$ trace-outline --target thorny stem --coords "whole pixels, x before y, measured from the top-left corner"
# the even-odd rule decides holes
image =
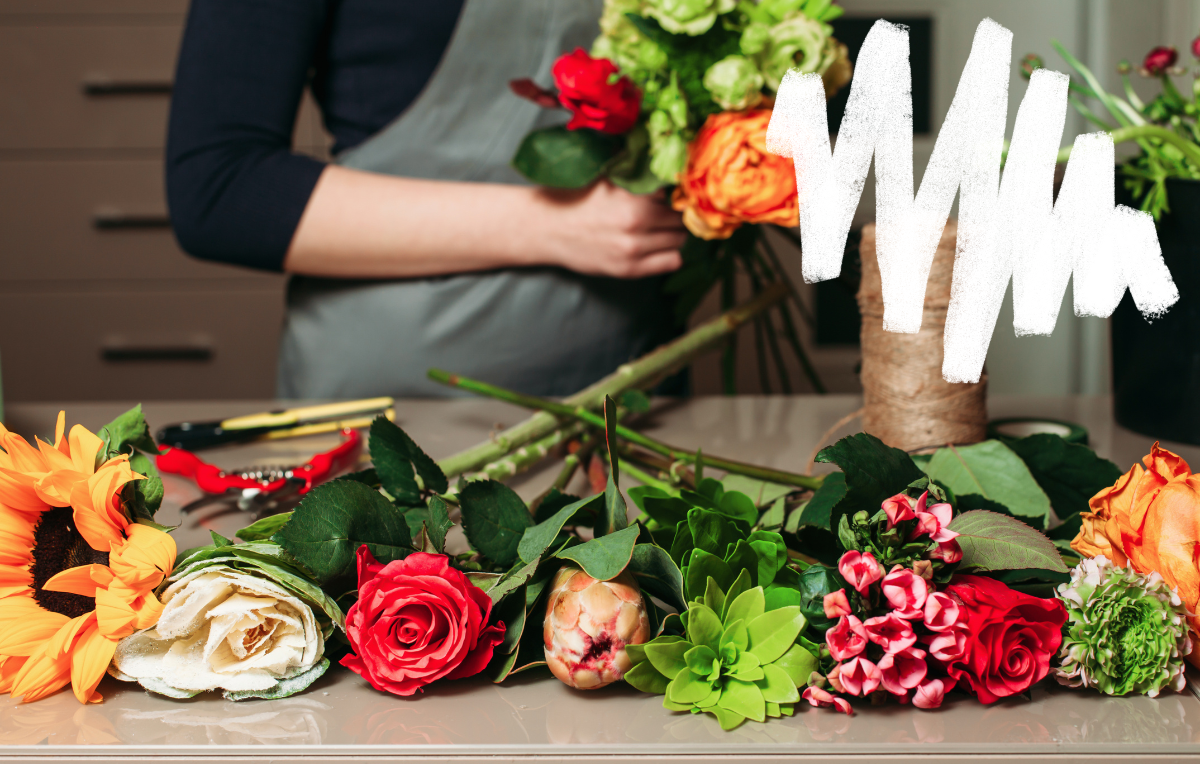
[[[618,437],[666,457],[692,464],[699,462],[704,466],[757,478],[769,482],[815,489],[821,485],[822,478],[801,475],[717,457],[706,454],[700,457],[696,454],[673,447],[617,423],[615,430]],[[429,369],[428,376],[437,382],[525,407],[542,411],[554,416],[577,420],[601,429],[605,428],[604,418],[582,406],[576,406],[522,394],[493,385],[436,369]]]
[[[692,359],[735,333],[741,326],[786,297],[786,287],[773,284],[753,299],[699,326],[673,341],[630,363],[622,365],[616,371],[564,401],[567,405],[600,408],[606,395],[616,395],[626,390],[646,387],[689,363]],[[501,458],[520,446],[548,435],[562,426],[555,416],[545,412],[539,412],[526,420],[469,449],[439,461],[439,465],[448,477],[474,471]]]

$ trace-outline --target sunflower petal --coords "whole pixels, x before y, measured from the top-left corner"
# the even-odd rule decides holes
[[[48,443],[35,436],[35,444],[46,463],[50,472],[62,470],[76,471],[73,462],[69,456]]]
[[[69,437],[70,455],[76,470],[89,475],[96,470],[96,457],[103,445],[103,440],[80,425],[76,425],[71,428]]]
[[[73,518],[78,531],[93,549],[104,551],[111,549],[114,544],[119,544],[124,541],[120,526],[109,521],[107,512],[96,512],[92,505],[92,494],[89,488],[89,482],[78,482],[73,489],[71,499],[73,510]]]
[[[14,621],[27,619],[45,612],[34,599],[32,590],[26,587],[23,595],[10,596],[0,599],[0,630]]]
[[[87,475],[71,470],[55,470],[39,478],[34,485],[38,498],[50,506],[59,507],[70,506],[72,490],[76,484],[87,481]]]
[[[97,564],[90,564],[65,570],[55,575],[44,584],[41,588],[47,591],[71,593],[94,598],[98,588],[107,586],[113,579],[113,573],[108,567]]]
[[[0,693],[6,693],[11,691],[15,677],[27,660],[27,658],[19,656],[4,656],[0,658]]]
[[[46,648],[46,654],[49,659],[57,660],[71,654],[81,633],[96,620],[93,611],[71,619],[65,627],[59,629],[47,643]]]
[[[66,417],[65,410],[60,410],[56,422],[54,447],[69,456],[69,444],[62,439],[65,432],[65,425]]]
[[[39,700],[59,690],[70,682],[71,665],[69,660],[53,660],[46,656],[45,645],[42,645],[36,653],[31,655],[15,676],[11,693],[12,697],[19,697],[26,703]]]
[[[122,587],[113,587],[108,589],[101,589],[96,592],[96,616],[100,633],[108,638],[119,639],[134,633],[137,616],[133,608],[129,597],[121,595],[132,593]]]
[[[35,448],[31,446],[20,436],[13,433],[9,433],[3,437],[3,445],[12,460],[13,469],[23,473],[44,473],[49,471],[48,467],[42,454]]]
[[[49,507],[38,497],[35,486],[40,474],[27,474],[17,469],[0,466],[0,503],[12,510],[25,513],[38,513],[46,511]]]
[[[70,620],[65,615],[39,609],[41,611],[15,622],[10,622],[0,629],[0,655],[15,656],[31,656],[39,651],[44,652],[49,641],[62,629],[69,626]]]
[[[14,586],[23,587],[32,587],[33,579],[30,569],[30,565],[21,565],[23,566],[0,564],[0,587],[10,587]]]
[[[32,560],[31,550],[34,544],[34,532],[35,524],[22,514],[0,506],[0,565],[15,565],[19,567],[30,564]]]
[[[131,588],[137,590],[146,590],[156,588],[172,570],[176,558],[177,548],[175,541],[170,535],[152,527],[134,523],[127,528],[128,540],[113,549],[110,555],[109,566],[115,575]]]
[[[91,701],[97,687],[114,655],[116,642],[101,635],[94,624],[90,624],[87,630],[81,635],[71,656],[71,682],[75,696],[83,704]]]

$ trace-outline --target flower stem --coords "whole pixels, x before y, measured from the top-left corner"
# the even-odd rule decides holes
[[[550,435],[527,444],[498,460],[484,465],[476,474],[467,476],[470,479],[484,479],[501,480],[512,477],[529,469],[550,455],[553,449],[582,434],[587,428],[581,421],[553,432]]]
[[[428,376],[437,382],[525,407],[539,410],[553,416],[576,420],[601,429],[605,427],[604,418],[583,406],[576,406],[518,393],[510,390],[436,369],[429,369]],[[820,486],[822,478],[800,475],[721,458],[706,454],[699,458],[703,466],[757,478],[765,481],[814,489]],[[663,456],[693,464],[699,460],[696,454],[670,446],[618,423],[615,428],[617,436]]]
[[[611,374],[565,400],[566,405],[599,408],[606,394],[614,396],[626,390],[647,387],[689,363],[696,356],[731,336],[741,326],[786,297],[786,287],[773,284],[753,299],[699,326],[675,340],[628,364],[624,364]],[[561,422],[548,412],[539,412],[525,421],[505,430],[489,440],[439,461],[439,465],[448,477],[473,471],[500,459],[513,450],[536,439],[544,437],[561,427]]]
[[[1162,126],[1149,124],[1124,127],[1110,131],[1114,143],[1118,143],[1148,139],[1157,139],[1177,147],[1193,165],[1200,168],[1200,146],[1180,136],[1173,131]],[[1057,156],[1057,162],[1064,162],[1069,159],[1071,152],[1071,146],[1061,148]]]

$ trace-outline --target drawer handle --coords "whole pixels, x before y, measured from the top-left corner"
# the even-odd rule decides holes
[[[84,78],[82,88],[85,95],[98,97],[109,96],[142,95],[169,95],[174,87],[171,79],[119,79],[103,75],[89,75]]]
[[[204,335],[195,336],[146,338],[139,340],[117,335],[104,338],[101,344],[101,357],[103,361],[116,363],[131,362],[207,362],[212,360],[215,354],[211,339]]]
[[[93,214],[93,227],[99,230],[144,229],[162,229],[171,227],[169,215],[165,213],[137,213],[125,212],[114,209],[100,209]]]

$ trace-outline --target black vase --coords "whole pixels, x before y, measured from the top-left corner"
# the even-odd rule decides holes
[[[1127,291],[1112,318],[1112,352],[1114,411],[1116,422],[1130,430],[1159,439],[1200,445],[1200,180],[1168,179],[1167,184],[1170,212],[1163,215],[1157,225],[1158,236],[1165,262],[1179,291],[1179,301],[1162,317],[1150,322],[1144,319]],[[1116,196],[1119,203],[1138,209],[1118,170]]]

